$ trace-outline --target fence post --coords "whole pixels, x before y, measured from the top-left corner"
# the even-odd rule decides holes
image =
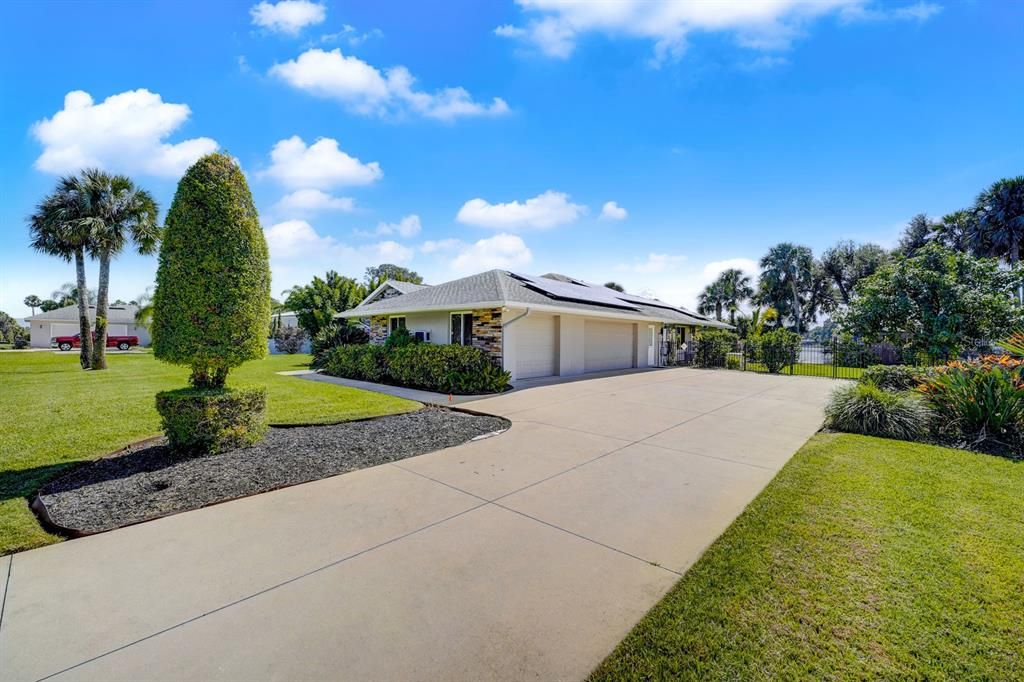
[[[835,379],[837,378],[838,370],[838,343],[837,339],[833,337],[831,340],[832,348],[832,378]]]

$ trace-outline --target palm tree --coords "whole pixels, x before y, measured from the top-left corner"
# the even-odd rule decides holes
[[[144,292],[137,297],[133,304],[138,306],[135,317],[136,324],[149,329],[152,324],[153,312],[154,308],[153,303],[153,286],[148,286]]]
[[[945,245],[957,251],[967,253],[975,251],[972,241],[972,237],[977,231],[977,217],[973,211],[964,209],[953,212],[942,217],[933,227],[936,240]],[[979,249],[983,251],[988,249]]]
[[[755,293],[751,285],[751,278],[738,269],[732,268],[724,271],[719,275],[718,282],[720,282],[726,298],[726,306],[729,311],[730,323],[735,327],[735,316],[741,303],[749,299]]]
[[[785,242],[772,246],[760,262],[761,271],[759,301],[776,308],[783,316],[787,312],[794,322],[795,329],[798,334],[802,332],[802,310],[801,291],[809,290],[813,274],[814,259],[811,250],[807,247]]]
[[[987,255],[1005,258],[1013,267],[1019,262],[1022,243],[1024,239],[1024,175],[1000,180],[979,195],[976,201],[974,212],[977,217],[976,227],[972,232],[972,245]]]
[[[42,305],[42,300],[36,295],[29,295],[23,300],[23,304],[31,309],[31,315],[34,316],[35,314],[35,309]]]
[[[698,296],[698,302],[697,311],[703,315],[714,315],[717,321],[722,321],[723,310],[729,299],[728,294],[720,278],[706,286]]]
[[[93,370],[106,368],[106,349],[110,263],[123,249],[130,240],[140,254],[151,254],[155,252],[161,236],[161,229],[157,222],[158,208],[150,193],[136,186],[129,177],[119,175],[111,176],[97,169],[86,169],[82,174],[82,183],[88,211],[81,222],[88,227],[91,235],[90,255],[99,261],[99,280],[96,308],[96,341],[93,348],[92,365]]]
[[[74,261],[76,269],[77,292],[88,292],[85,268],[85,252],[91,245],[89,229],[82,224],[84,207],[78,179],[70,176],[59,179],[55,190],[41,201],[28,219],[32,248],[43,253],[59,257],[67,262]],[[92,347],[91,327],[88,315],[88,296],[77,296],[80,326],[80,363],[84,369],[89,369]],[[53,298],[58,298],[63,292],[57,291]]]

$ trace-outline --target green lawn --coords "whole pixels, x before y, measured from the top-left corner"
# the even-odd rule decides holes
[[[865,369],[857,367],[839,366],[833,368],[832,364],[803,363],[797,363],[778,372],[783,375],[796,375],[826,377],[830,378],[855,379],[859,378]],[[766,367],[761,363],[747,362],[746,371],[768,372]]]
[[[28,499],[42,483],[79,462],[114,451],[130,443],[159,434],[161,425],[153,403],[156,391],[185,386],[188,370],[156,361],[150,353],[108,355],[109,370],[89,373],[80,369],[77,354],[58,354],[46,352],[0,353],[0,555],[60,540],[42,529],[28,507]],[[243,365],[229,376],[230,385],[263,384],[269,388],[269,419],[273,424],[329,423],[417,409],[420,404],[380,394],[277,375],[279,371],[308,368],[308,355],[277,355]]]
[[[1024,679],[1024,515],[1021,510],[1024,466],[1003,459],[944,448],[850,435],[822,434],[814,437],[594,673],[592,680],[653,679],[827,679]]]

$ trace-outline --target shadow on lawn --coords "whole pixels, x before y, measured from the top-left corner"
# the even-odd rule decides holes
[[[73,469],[88,462],[88,460],[79,460],[17,470],[4,471],[0,472],[0,501],[4,501],[17,498],[31,498],[41,486],[61,475],[69,472]]]

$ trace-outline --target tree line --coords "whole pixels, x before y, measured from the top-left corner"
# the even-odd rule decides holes
[[[876,244],[842,240],[816,258],[809,247],[788,242],[776,244],[760,259],[757,282],[740,270],[728,269],[700,292],[697,311],[721,321],[728,319],[743,337],[754,326],[775,325],[807,337],[822,316],[831,316],[829,328],[870,342],[886,342],[935,354],[960,352],[969,344],[990,341],[1020,325],[1024,291],[1020,261],[1024,232],[1024,176],[1001,179],[980,193],[972,205],[934,220],[921,213],[909,221],[896,247],[890,252]],[[740,312],[745,303],[753,307],[752,315]]]

